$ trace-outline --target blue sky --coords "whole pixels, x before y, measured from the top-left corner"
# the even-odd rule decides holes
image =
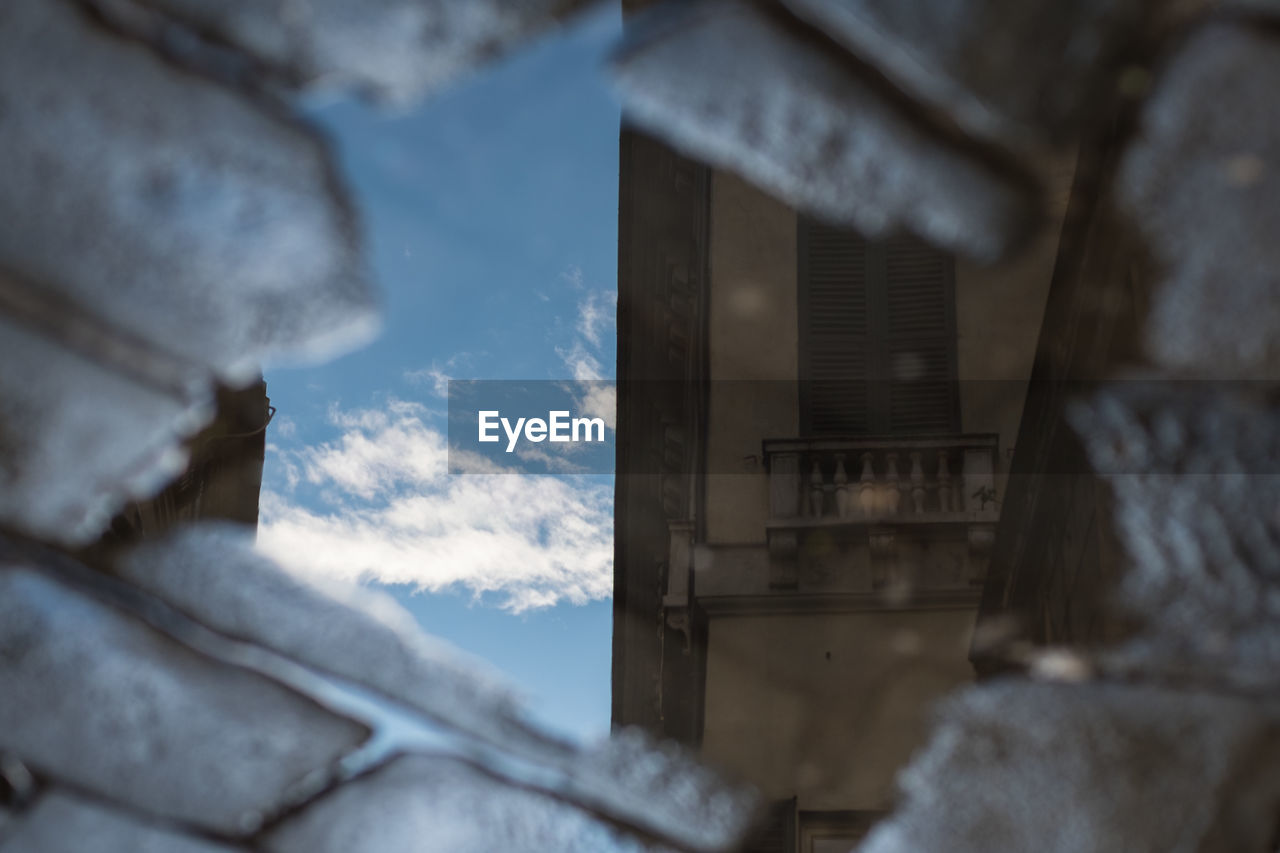
[[[373,273],[384,294],[384,329],[372,345],[321,366],[268,371],[268,392],[278,412],[269,434],[260,543],[265,550],[300,570],[356,578],[392,592],[429,631],[498,666],[525,693],[536,716],[570,735],[593,737],[608,731],[612,548],[610,477],[447,476],[443,469],[444,379],[612,379],[615,361],[618,108],[608,89],[602,64],[620,28],[617,10],[606,8],[492,66],[408,112],[393,116],[349,101],[318,103],[312,114],[330,133],[363,218]]]

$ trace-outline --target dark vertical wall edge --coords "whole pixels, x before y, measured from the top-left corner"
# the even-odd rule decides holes
[[[618,424],[616,450],[612,719],[615,726],[636,725],[689,744],[700,739],[705,628],[689,594],[683,603],[665,601],[670,571],[690,572],[691,566],[668,566],[673,524],[697,538],[700,524],[700,478],[694,474],[704,464],[707,387],[707,294],[709,170],[640,132],[624,127],[620,147],[618,307]]]

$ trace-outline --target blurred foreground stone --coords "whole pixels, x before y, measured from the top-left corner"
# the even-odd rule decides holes
[[[728,0],[694,5],[687,13],[638,27],[617,58],[615,72],[630,118],[706,162],[739,172],[791,204],[875,237],[908,228],[936,243],[985,258],[998,257],[1020,241],[1033,226],[1039,211],[1033,184],[1015,168],[963,145],[917,111],[889,95],[844,56],[780,22],[776,15],[750,3]]]
[[[556,19],[589,4],[590,0],[481,0],[376,0],[354,4],[341,0],[240,0],[213,4],[195,0],[111,0],[123,14],[154,10],[163,21],[171,20],[243,51],[265,70],[291,84],[351,89],[403,104],[446,85],[550,26]]]
[[[588,748],[552,738],[526,720],[507,692],[488,681],[471,661],[424,636],[410,616],[387,596],[338,584],[326,588],[289,576],[251,551],[242,529],[193,527],[121,557],[116,573],[138,582],[141,588],[22,543],[0,543],[0,755],[31,773],[37,786],[0,830],[0,849],[9,851],[5,836],[39,838],[51,831],[37,809],[51,798],[74,790],[118,813],[112,833],[147,833],[132,824],[161,822],[175,832],[276,850],[631,850],[643,841],[661,841],[672,850],[725,850],[741,835],[752,815],[753,792],[727,784],[683,753],[630,732]]]
[[[1272,28],[1221,23],[1198,30],[1169,62],[1142,114],[1140,133],[1128,155],[1119,190],[1132,209],[1134,222],[1149,235],[1156,257],[1167,271],[1144,338],[1153,358],[1168,367],[1220,379],[1276,379],[1280,374],[1276,329],[1280,326],[1280,184],[1280,122],[1270,106],[1280,74],[1280,37]]]
[[[1265,850],[1273,838],[1275,806],[1280,800],[1280,717],[1275,706],[1205,693],[1121,685],[1047,685],[997,683],[970,689],[946,703],[931,741],[901,778],[905,804],[858,849],[871,853],[928,850],[961,852],[1040,850],[1053,853],[1130,850],[1221,851]]]
[[[0,571],[0,650],[0,748],[28,763],[36,774],[61,780],[140,814],[181,821],[230,835],[253,827],[253,816],[306,774],[338,759],[364,737],[360,725],[323,712],[313,704],[264,678],[209,661],[167,640],[139,622],[92,601],[22,565],[9,562]]]
[[[66,793],[46,794],[5,836],[5,850],[34,851],[41,853],[83,853],[87,839],[92,839],[94,853],[235,853],[245,849],[177,832],[160,824],[134,818]]]

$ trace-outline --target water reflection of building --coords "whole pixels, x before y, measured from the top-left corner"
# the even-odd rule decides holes
[[[619,403],[613,709],[615,723],[641,726],[696,746],[706,758],[753,779],[778,805],[753,850],[817,853],[856,837],[891,803],[894,775],[921,742],[933,700],[975,677],[970,645],[1056,252],[1056,232],[1011,265],[984,269],[905,238],[869,243],[854,233],[813,222],[733,176],[690,161],[641,133],[622,132],[619,255]]]
[[[265,450],[266,429],[274,412],[267,395],[265,382],[260,380],[241,389],[218,388],[216,399],[216,412],[213,420],[187,442],[189,460],[185,470],[160,492],[149,499],[128,503],[114,519],[101,544],[109,545],[156,537],[179,524],[201,520],[224,520],[252,526],[257,526]]]

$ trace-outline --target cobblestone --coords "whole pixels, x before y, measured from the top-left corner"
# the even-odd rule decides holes
[[[229,635],[253,641],[316,668],[364,684],[411,707],[437,715],[465,707],[497,717],[517,717],[515,697],[492,676],[485,678],[488,668],[426,635],[408,612],[387,595],[352,585],[292,576],[252,549],[251,538],[230,525],[210,525],[185,528],[165,540],[145,544],[118,561],[117,571],[123,578],[169,602],[198,620]]]
[[[1157,382],[1116,382],[1076,409],[1073,419],[1084,439],[1094,467],[1107,478],[1115,497],[1115,521],[1132,563],[1122,583],[1122,603],[1142,619],[1145,627],[1139,639],[1112,662],[1131,671],[1172,673],[1205,681],[1226,681],[1257,689],[1273,683],[1280,660],[1280,637],[1274,629],[1280,617],[1280,521],[1274,508],[1280,505],[1280,409],[1258,383],[1187,383]]]
[[[1065,2],[1054,0],[875,0],[786,0],[786,4],[802,17],[816,24],[922,101],[947,112],[973,133],[1016,146],[1026,142],[1068,138],[1109,80],[1115,60],[1133,38],[1145,4],[1136,0]]]
[[[0,749],[9,750],[33,769],[144,813],[183,821],[226,834],[254,828],[254,817],[278,802],[286,790],[309,773],[330,764],[363,739],[364,728],[335,716],[260,677],[211,662],[180,647],[140,624],[29,569],[12,565],[0,567],[0,697]]]
[[[368,776],[347,785],[268,835],[264,843],[265,853],[349,853],[354,850],[416,850],[458,853],[548,853],[640,852],[641,847],[628,843],[579,811],[550,799],[502,785],[452,761],[418,757],[402,758]]]
[[[194,383],[205,382],[210,369],[230,382],[247,381],[272,357],[316,358],[367,339],[374,329],[374,299],[365,278],[351,212],[333,177],[327,150],[314,133],[286,117],[283,111],[168,64],[146,47],[110,34],[65,0],[10,0],[0,10],[0,148],[7,156],[0,180],[0,267],[20,276],[53,317],[77,316],[160,350]]]
[[[72,350],[0,314],[0,451],[0,519],[27,534],[79,545],[95,539],[114,513],[129,498],[152,491],[180,472],[186,460],[178,448],[180,438],[203,422],[210,408],[196,392],[185,399],[181,391],[161,389]],[[7,281],[0,273],[0,292]]]
[[[1280,78],[1280,39],[1273,31],[1218,23],[1195,33],[1170,62],[1144,111],[1141,137],[1129,154],[1119,189],[1165,270],[1144,336],[1153,359],[1173,369],[1227,378],[1280,376],[1280,350],[1274,330],[1280,326],[1280,222],[1280,117],[1269,107]]]
[[[983,258],[996,258],[1018,242],[1037,221],[1039,201],[1030,182],[959,147],[884,95],[842,57],[784,28],[765,11],[729,0],[697,6],[685,16],[636,35],[616,60],[615,72],[629,117],[698,157],[740,173],[786,201],[832,221],[853,226],[871,236],[909,229],[939,244]]]
[[[0,850],[4,853],[83,853],[90,848],[95,853],[242,853],[242,848],[209,841],[127,815],[61,792],[51,792],[42,796],[38,803],[15,820],[7,833],[0,825]]]
[[[188,27],[229,43],[288,80],[331,87],[342,86],[370,92],[382,98],[403,103],[454,81],[459,75],[550,25],[557,18],[585,4],[582,0],[470,0],[367,0],[355,8],[345,0],[270,0],[266,2],[205,3],[200,0],[144,0],[143,6],[159,10]]]
[[[973,688],[946,701],[932,739],[899,780],[906,798],[893,817],[877,827],[861,848],[862,853],[894,853],[925,850],[984,853],[993,850],[1040,850],[1046,853],[1125,850],[1218,851],[1262,850],[1272,839],[1274,801],[1280,794],[1280,775],[1275,768],[1280,749],[1274,714],[1251,701],[1158,688],[1096,684],[1056,685],[1005,682]]]

